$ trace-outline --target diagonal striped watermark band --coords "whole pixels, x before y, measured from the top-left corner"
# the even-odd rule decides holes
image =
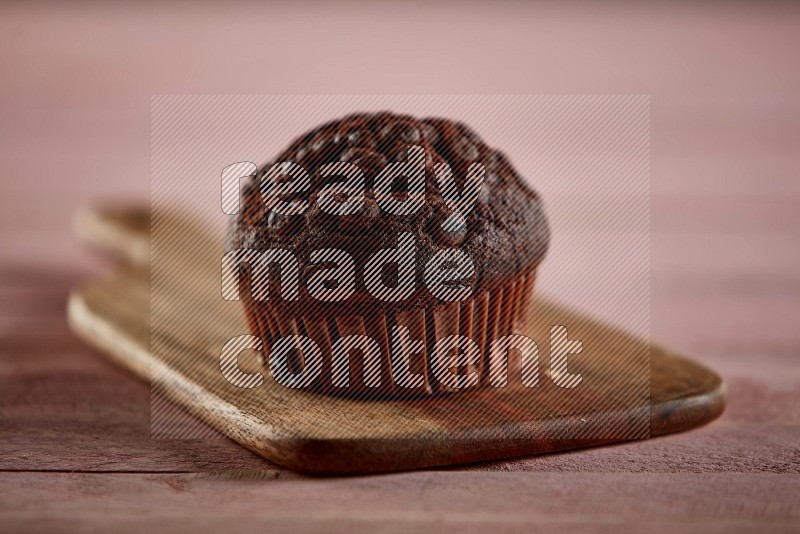
[[[486,407],[498,419],[511,410],[588,422],[559,430],[566,435],[532,436],[496,435],[497,439],[636,439],[649,435],[650,217],[649,152],[650,140],[649,97],[640,95],[353,95],[181,96],[154,96],[151,105],[151,194],[152,208],[151,317],[152,352],[159,364],[153,367],[152,435],[161,438],[193,439],[217,436],[200,419],[213,420],[215,413],[186,414],[173,401],[211,412],[274,403],[328,373],[331,391],[305,394],[310,407],[339,388],[361,387],[351,398],[365,402],[400,402],[367,395],[382,388],[423,390],[429,381],[453,398],[474,387],[502,390],[502,404]],[[468,124],[491,146],[503,150],[525,182],[543,198],[551,233],[550,253],[534,273],[520,273],[520,279],[485,295],[450,281],[470,278],[470,259],[457,246],[442,254],[422,279],[437,289],[441,307],[377,318],[374,307],[346,306],[354,291],[347,251],[332,247],[316,252],[315,262],[341,268],[340,284],[333,288],[319,275],[306,287],[292,250],[225,250],[229,222],[241,210],[239,190],[249,177],[256,178],[292,140],[320,124],[356,112],[375,112],[385,110],[421,117],[444,117]],[[480,195],[483,179],[480,167],[471,168],[463,184],[451,179],[450,170],[440,165],[436,172],[454,215],[442,223],[441,231],[454,235],[467,231],[466,215]],[[282,315],[270,302],[269,279],[277,274],[290,290],[294,279],[298,284],[297,296],[342,302],[347,314],[322,318]],[[365,202],[357,169],[336,164],[325,171],[346,176],[346,187],[332,188],[320,197],[321,207],[341,217],[355,213]],[[567,320],[540,307],[524,332],[505,333],[498,327],[478,338],[479,324],[512,326],[526,306],[529,291],[581,313]],[[413,254],[415,240],[398,232],[396,250],[377,257],[372,276],[359,272],[377,300],[406,297],[415,288],[399,286],[390,290],[378,279],[384,260]],[[620,343],[620,338],[599,335],[579,317],[591,317],[616,327],[638,342]],[[457,423],[494,437],[498,426],[485,423],[486,414]],[[288,191],[261,189],[265,202],[277,205]],[[405,208],[388,197],[375,199],[379,210]],[[268,182],[278,184],[280,176],[304,171],[287,167],[277,168]],[[304,208],[287,200],[276,216]],[[428,437],[432,440],[448,439],[448,432],[436,427]],[[346,440],[356,430],[344,427],[330,432]],[[250,276],[250,294],[240,291],[240,277]],[[408,151],[408,165],[427,156]],[[201,387],[187,389],[176,373]],[[418,354],[428,351],[428,362],[420,368]],[[270,273],[277,261],[286,267]],[[453,412],[453,420],[470,416]]]

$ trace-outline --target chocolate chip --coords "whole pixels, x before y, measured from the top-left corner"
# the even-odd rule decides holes
[[[484,181],[484,185],[483,189],[497,185],[501,180],[499,172],[495,170],[486,169]]]
[[[401,142],[396,142],[392,147],[387,150],[387,154],[390,161],[399,162],[406,162],[408,159],[408,149],[411,147],[405,143]]]
[[[309,145],[310,150],[314,153],[317,160],[324,162],[332,160],[336,153],[336,149],[340,139],[339,138],[338,134],[333,132],[323,131],[316,135]]]
[[[339,229],[347,233],[354,234],[360,233],[369,229],[378,219],[380,214],[380,210],[375,200],[369,197],[365,197],[361,210],[357,213],[349,215],[345,215],[338,217],[338,221]]]
[[[420,126],[423,136],[426,141],[432,145],[436,145],[440,140],[440,136],[439,132],[434,125],[426,122],[422,122]]]
[[[309,146],[312,151],[320,151],[326,148],[333,143],[333,137],[330,133],[326,132],[320,132],[314,137]]]
[[[462,123],[455,123],[455,125],[460,132],[472,143],[478,146],[480,146],[484,144],[482,139],[476,132],[466,125]]]
[[[447,140],[448,146],[452,155],[460,160],[470,162],[475,161],[479,158],[480,154],[478,147],[465,136],[461,135]]]
[[[363,157],[367,157],[377,153],[372,150],[364,148],[352,147],[342,152],[339,157],[339,161],[344,162],[353,162],[353,161]]]
[[[271,211],[267,220],[267,224],[270,229],[279,233],[286,233],[294,227],[295,220],[294,216],[282,214],[275,211]]]
[[[396,116],[390,112],[385,111],[383,112],[379,112],[373,115],[370,119],[370,128],[374,131],[380,131],[384,127],[387,122],[392,120],[396,120]]]
[[[488,150],[483,160],[487,172],[497,171],[500,168],[502,161],[500,154],[495,150]]]
[[[468,231],[466,220],[460,213],[451,213],[442,219],[437,228],[437,233],[440,240],[450,246],[454,246],[463,242],[467,235]]]
[[[394,142],[399,141],[410,144],[419,144],[423,138],[420,129],[411,123],[403,121],[397,121],[391,122],[381,129],[380,134],[381,141],[389,146]]]
[[[376,146],[376,142],[372,133],[366,129],[358,129],[347,133],[347,140],[350,146],[355,147],[360,147],[374,149]]]
[[[487,186],[487,180],[481,187],[478,192],[477,199],[478,202],[484,204],[488,204],[490,200],[489,186]],[[490,177],[487,175],[487,179]]]

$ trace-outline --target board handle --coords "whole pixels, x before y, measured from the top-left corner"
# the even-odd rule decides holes
[[[73,231],[81,242],[96,250],[100,251],[126,263],[142,266],[148,266],[150,262],[150,227],[151,215],[149,206],[132,204],[130,205],[90,206],[82,208],[75,214],[73,222]]]

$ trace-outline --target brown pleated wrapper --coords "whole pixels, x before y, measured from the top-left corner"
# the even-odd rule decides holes
[[[307,389],[320,393],[361,398],[409,398],[426,397],[473,390],[477,387],[489,387],[489,347],[492,341],[513,333],[523,333],[531,301],[536,271],[532,269],[493,289],[479,292],[467,300],[442,304],[425,309],[320,318],[289,317],[274,313],[269,301],[246,300],[244,308],[250,330],[264,341],[266,352],[277,338],[293,335],[306,336],[315,342],[322,354],[322,375]],[[464,370],[478,372],[480,379],[478,386],[459,389],[449,388],[437,381],[432,369],[436,340],[459,334],[471,338],[480,349],[480,358],[477,364]],[[349,356],[349,382],[347,386],[335,386],[332,381],[333,344],[340,338],[349,335],[365,335],[375,340],[381,348],[379,386],[368,386],[364,380],[364,365],[361,350],[351,350]],[[391,328],[396,325],[407,327],[412,340],[423,341],[423,350],[409,356],[409,372],[424,376],[423,386],[409,389],[398,385],[391,374],[390,343]],[[290,368],[303,369],[302,362],[289,361]],[[509,361],[509,373],[513,367]]]

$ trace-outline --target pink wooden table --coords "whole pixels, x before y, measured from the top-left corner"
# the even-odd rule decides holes
[[[532,526],[600,532],[797,531],[800,527],[800,187],[800,76],[794,56],[800,47],[800,11],[793,6],[667,7],[552,5],[533,7],[497,2],[462,9],[449,4],[367,7],[313,3],[297,6],[186,7],[3,4],[0,8],[0,470],[0,531],[99,530],[268,530],[391,531],[444,528],[530,531]],[[72,241],[69,220],[79,205],[101,198],[147,199],[149,188],[149,100],[155,93],[646,93],[652,96],[652,338],[695,357],[724,375],[729,387],[729,408],[719,421],[695,431],[643,442],[480,465],[360,478],[308,479],[273,465],[229,441],[156,441],[149,439],[149,388],[106,362],[68,332],[64,317],[66,295],[72,285],[103,270],[101,262]]]

